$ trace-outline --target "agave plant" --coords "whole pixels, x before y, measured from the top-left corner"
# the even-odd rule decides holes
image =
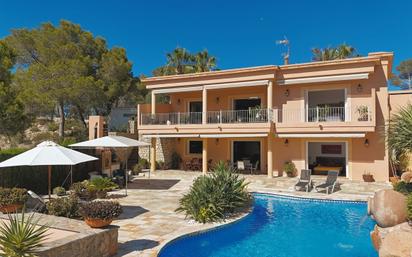
[[[180,206],[176,211],[185,213],[187,217],[190,217],[199,222],[204,223],[218,221],[223,219],[229,215],[234,213],[238,208],[246,206],[250,202],[251,196],[247,190],[247,184],[244,178],[240,178],[238,174],[236,174],[222,162],[219,162],[213,170],[212,174],[199,177],[195,180],[188,194],[184,195],[180,202]]]
[[[26,218],[23,210],[21,215],[12,214],[8,214],[9,222],[0,222],[0,252],[4,252],[5,256],[12,257],[36,257],[36,250],[42,245],[42,241],[47,237],[47,232],[48,228],[43,225],[39,225],[39,219],[35,218],[33,213]]]

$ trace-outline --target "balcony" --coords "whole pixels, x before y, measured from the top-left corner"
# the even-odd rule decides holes
[[[272,119],[272,109],[252,109],[248,110],[231,110],[209,111],[204,113],[200,112],[189,112],[146,114],[141,114],[140,125],[175,125],[198,124],[234,124],[241,123],[239,124],[250,123],[269,123]],[[204,121],[203,119],[203,115],[206,115]]]
[[[310,133],[323,131],[326,132],[369,132],[374,131],[375,127],[374,105],[359,105],[361,106],[349,107],[322,107],[293,109],[284,109],[274,110],[274,120],[277,132],[299,133],[306,132]]]

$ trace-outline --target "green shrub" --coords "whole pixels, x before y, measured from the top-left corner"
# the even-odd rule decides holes
[[[118,185],[115,183],[109,178],[100,177],[96,177],[91,180],[88,186],[88,188],[92,188],[97,191],[110,191],[118,188]]]
[[[171,158],[171,168],[174,169],[179,169],[180,167],[180,163],[181,165],[182,160],[181,156],[176,152],[173,152]]]
[[[283,166],[283,170],[287,173],[287,175],[291,177],[296,175],[296,168],[294,163],[290,161],[286,161],[288,162],[285,162]]]
[[[136,166],[135,164],[132,170],[133,172],[133,175],[137,175],[142,172],[143,168],[140,164],[136,164]]]
[[[50,122],[47,124],[48,130],[53,132],[58,130],[59,128],[59,124],[58,124],[54,122]]]
[[[97,219],[110,220],[118,217],[122,212],[122,208],[118,202],[110,201],[92,201],[94,202],[89,202],[82,204],[81,205],[79,211],[82,217],[86,219],[88,218]]]
[[[8,214],[9,223],[2,223],[0,226],[0,252],[2,252],[6,255],[3,256],[14,257],[33,257],[37,256],[36,253],[39,247],[41,247],[43,242],[47,236],[47,232],[48,228],[43,225],[39,225],[39,220],[34,218],[34,213],[30,215],[26,218],[25,214],[23,209],[21,216]]]
[[[85,181],[73,183],[71,187],[70,188],[72,195],[73,195],[79,198],[88,200],[93,199],[96,197],[96,191],[91,187],[90,186],[90,182],[87,180],[83,180]]]
[[[29,149],[23,148],[8,148],[10,149],[6,149],[0,150],[0,161],[3,161],[8,159],[12,157],[22,153],[28,150]]]
[[[190,217],[199,222],[205,223],[222,220],[229,215],[233,214],[241,208],[250,204],[251,196],[247,190],[248,183],[246,183],[244,178],[240,178],[238,174],[235,173],[222,162],[219,162],[214,168],[212,174],[198,177],[194,182],[190,189],[189,193],[185,194],[180,200],[180,206],[176,211],[185,213],[187,217]]]
[[[164,161],[156,161],[156,169],[165,170],[169,169],[168,168],[167,162],[166,164]]]
[[[412,193],[411,192],[408,196],[407,201],[408,219],[410,221],[412,221]]]
[[[22,188],[0,188],[0,206],[5,206],[13,204],[24,204],[28,198],[27,190]]]
[[[149,162],[147,159],[141,158],[143,159],[139,159],[138,164],[145,169],[149,168],[150,163]]]
[[[61,187],[55,187],[53,190],[53,194],[57,195],[58,196],[62,196],[66,195],[66,191],[65,188]]]
[[[32,139],[35,144],[38,144],[44,141],[50,140],[48,141],[58,142],[59,137],[58,134],[51,132],[42,132],[35,135],[34,135],[33,139]]]
[[[64,147],[69,147],[69,145],[76,143],[76,139],[71,137],[65,137],[64,139],[60,140],[59,139],[59,143],[58,141],[59,145],[63,146]]]
[[[75,196],[70,196],[68,197],[64,197],[53,199],[52,199],[46,203],[46,205],[47,213],[51,215],[64,217],[71,218],[79,217],[79,212],[78,214],[79,206],[79,202],[77,197]]]
[[[412,183],[407,183],[403,181],[400,181],[393,185],[395,191],[397,191],[405,195],[412,193]]]

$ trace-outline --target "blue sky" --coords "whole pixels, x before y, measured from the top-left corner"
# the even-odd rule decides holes
[[[243,1],[239,0],[227,1],[220,0],[198,1],[174,1],[90,0],[52,1],[48,0],[32,1],[3,1],[0,10],[0,38],[8,35],[13,28],[33,28],[43,22],[50,21],[56,24],[63,18],[79,24],[85,29],[105,38],[110,46],[121,46],[127,49],[129,59],[133,62],[135,75],[143,74],[150,75],[151,70],[165,63],[165,54],[180,45],[194,52],[205,48],[218,58],[218,66],[222,69],[282,63],[282,47],[276,45],[275,41],[286,35],[291,42],[291,63],[311,61],[311,48],[331,46],[344,42],[355,46],[361,54],[365,55],[369,52],[378,51],[395,51],[395,66],[402,60],[412,57],[411,48],[412,44],[411,19],[412,1],[357,0],[335,1],[290,1]]]

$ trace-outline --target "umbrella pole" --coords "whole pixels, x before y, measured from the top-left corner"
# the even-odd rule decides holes
[[[73,183],[73,169],[72,171],[73,166],[71,165],[70,173],[71,177],[71,186]]]
[[[128,160],[126,159],[125,175],[125,193],[127,197],[128,182],[128,169],[127,171],[128,167]]]
[[[51,165],[48,165],[48,191],[49,201],[51,198]]]

